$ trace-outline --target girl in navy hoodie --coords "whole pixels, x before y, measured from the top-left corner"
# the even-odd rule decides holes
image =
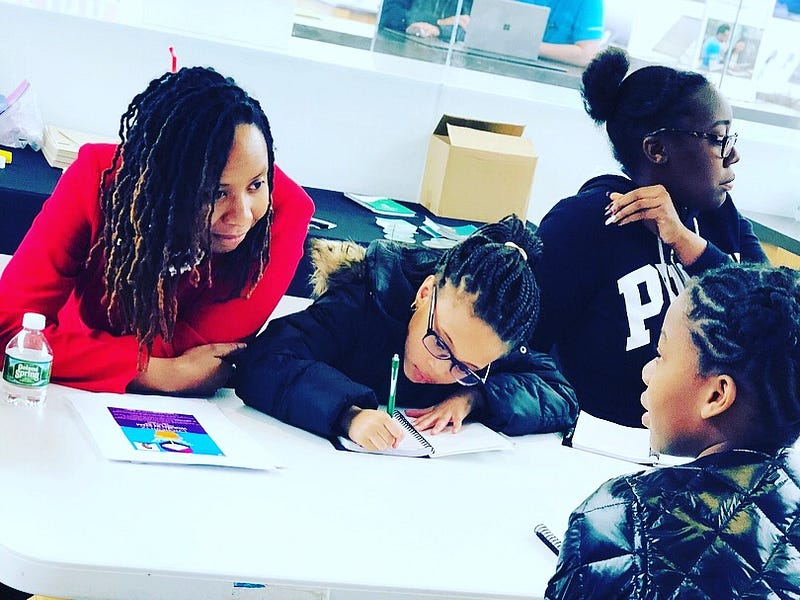
[[[605,175],[588,180],[576,195],[559,201],[541,221],[539,230],[544,254],[534,270],[542,291],[542,314],[531,345],[541,350],[553,350],[567,379],[574,385],[582,411],[630,426],[641,426],[641,368],[655,356],[655,347],[667,307],[682,289],[687,278],[731,261],[763,261],[767,260],[749,222],[737,211],[730,194],[735,176],[732,168],[739,160],[730,105],[704,76],[663,66],[647,66],[626,75],[631,64],[625,52],[611,48],[597,56],[583,74],[582,94],[587,113],[598,124],[605,123],[614,155],[621,166],[623,175]]]

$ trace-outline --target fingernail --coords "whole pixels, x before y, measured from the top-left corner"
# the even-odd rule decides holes
[[[613,224],[614,223],[616,219],[616,215],[614,214],[610,215],[604,224],[607,225]]]

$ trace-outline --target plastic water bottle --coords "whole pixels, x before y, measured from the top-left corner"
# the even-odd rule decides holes
[[[38,313],[25,313],[23,317],[22,328],[6,346],[3,370],[3,396],[9,403],[33,406],[42,406],[46,398],[47,388],[50,378],[53,354],[51,348],[42,331],[46,323],[45,316]]]

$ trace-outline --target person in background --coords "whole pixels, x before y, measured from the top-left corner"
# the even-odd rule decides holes
[[[730,35],[731,27],[727,24],[720,24],[717,29],[715,35],[711,36],[705,41],[701,50],[701,67],[706,70],[713,71],[718,70],[722,68],[722,60]]]
[[[460,14],[458,10],[459,0],[383,0],[379,22],[379,28],[404,32],[413,35],[424,38],[439,38],[445,41],[450,41],[454,26],[458,26],[456,37],[456,41],[463,41],[466,30],[469,24],[469,14],[471,10],[473,0],[462,0]]]
[[[539,52],[539,57],[585,67],[602,48],[602,40],[604,33],[604,13],[602,0],[518,0],[518,1],[550,7],[547,28]]]
[[[796,445],[800,430],[800,272],[788,268],[753,265],[725,265],[692,280],[668,310],[659,341],[658,356],[645,366],[641,375],[647,387],[640,400],[647,411],[642,421],[650,430],[651,447],[656,451],[697,458],[693,462],[619,477],[606,482],[572,513],[554,574],[544,596],[550,600],[592,597],[638,599],[665,598],[701,598],[712,600],[739,598],[800,598],[800,450]]]
[[[603,0],[516,0],[549,7],[551,11],[540,51],[540,57],[581,66],[585,66],[600,49],[603,35]],[[463,41],[465,30],[469,28],[470,16],[473,0],[463,0],[461,11],[457,16],[458,0],[384,0],[380,20],[380,27],[404,32],[422,37],[438,37],[446,41],[450,41],[453,25],[459,24],[456,41]]]
[[[726,66],[728,73],[740,77],[748,77],[752,76],[753,70],[753,62],[748,52],[748,40],[745,38],[740,38],[731,46],[730,54],[727,60]]]
[[[654,348],[667,308],[689,278],[721,264],[736,261],[766,262],[766,258],[748,220],[739,213],[730,195],[735,177],[733,167],[739,160],[730,104],[703,75],[662,66],[648,66],[627,74],[630,66],[626,52],[612,47],[601,53],[584,71],[582,93],[586,110],[595,123],[604,123],[614,155],[624,175],[610,174],[592,178],[583,185],[577,195],[561,200],[542,218],[538,231],[543,243],[543,255],[535,270],[542,292],[542,315],[531,345],[542,351],[553,350],[567,379],[574,385],[581,408],[594,416],[630,426],[641,427],[641,368],[655,356]]]
[[[392,355],[399,354],[402,366],[397,384],[397,405],[409,410],[417,428],[438,433],[450,425],[457,433],[465,419],[477,420],[498,431],[511,435],[567,430],[574,422],[578,409],[574,394],[547,354],[530,351],[523,343],[538,323],[539,291],[532,268],[539,255],[539,241],[522,220],[512,216],[482,227],[464,241],[443,253],[423,248],[411,248],[377,239],[367,249],[351,244],[316,247],[314,261],[317,268],[317,300],[305,310],[273,321],[235,360],[237,368],[233,383],[236,393],[247,404],[287,423],[325,437],[344,435],[368,450],[383,450],[400,442],[404,430],[379,405],[387,405]]]
[[[210,393],[226,382],[231,371],[229,357],[260,329],[289,285],[301,257],[313,205],[306,192],[274,165],[273,141],[269,123],[259,103],[233,81],[209,68],[191,67],[157,77],[133,99],[119,124],[120,144],[84,144],[75,162],[66,170],[3,273],[0,282],[0,341],[4,346],[20,326],[24,311],[44,313],[48,323],[45,334],[55,351],[51,377],[54,382],[94,391],[123,392]]]
[[[793,20],[800,20],[800,0],[777,0],[773,12],[773,16]]]

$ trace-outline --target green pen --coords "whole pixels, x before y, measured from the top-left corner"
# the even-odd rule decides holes
[[[391,363],[391,374],[389,395],[388,400],[387,411],[390,416],[393,416],[395,405],[396,391],[399,368],[399,358],[398,354],[394,354]]]

